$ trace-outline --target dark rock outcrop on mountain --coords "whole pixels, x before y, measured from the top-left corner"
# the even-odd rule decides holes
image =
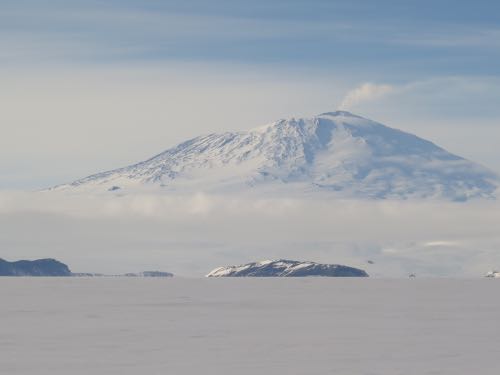
[[[0,258],[0,276],[73,276],[67,265],[54,259],[40,259],[31,261],[27,260],[23,260],[10,262]]]
[[[206,277],[305,277],[309,276],[328,277],[368,277],[369,275],[363,270],[347,266],[331,264],[321,264],[313,262],[307,262],[279,259],[281,260],[267,260],[258,262],[235,266],[220,267],[210,272]]]

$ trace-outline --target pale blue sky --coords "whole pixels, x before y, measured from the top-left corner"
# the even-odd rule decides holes
[[[0,4],[0,27],[3,43],[9,43],[10,49],[2,52],[2,63],[30,63],[30,57],[45,62],[102,64],[129,61],[204,61],[255,64],[283,64],[312,67],[325,70],[340,69],[372,79],[406,80],[429,75],[499,75],[500,68],[500,3],[496,1],[320,1],[280,1],[153,1],[149,0],[101,1],[43,1],[3,0]]]
[[[0,119],[3,136],[0,145],[0,188],[39,188],[77,178],[84,175],[134,162],[159,152],[188,137],[213,131],[246,129],[282,117],[309,115],[335,109],[349,92],[367,83],[390,89],[370,92],[350,104],[349,110],[427,138],[454,152],[500,171],[500,154],[496,146],[500,133],[500,3],[496,1],[233,1],[166,1],[128,0],[46,1],[0,0],[0,98],[4,104]]]

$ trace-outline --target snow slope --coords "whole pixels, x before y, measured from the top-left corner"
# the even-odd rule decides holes
[[[280,195],[284,194],[313,195],[324,193],[331,197],[384,199],[433,198],[462,201],[473,197],[492,198],[497,187],[498,177],[492,172],[474,163],[452,154],[426,140],[344,111],[339,111],[322,114],[311,118],[285,119],[245,132],[231,132],[202,136],[186,141],[148,160],[126,167],[93,175],[52,189],[88,192],[117,192],[122,193],[142,191],[231,193],[250,192]]]

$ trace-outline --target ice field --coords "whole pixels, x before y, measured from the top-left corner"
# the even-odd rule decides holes
[[[374,375],[411,374],[495,374],[500,370],[500,317],[499,281],[492,279],[360,279],[324,278],[270,279],[224,279],[58,278],[1,278],[0,283],[0,374],[214,374],[227,373],[250,374],[366,374]]]

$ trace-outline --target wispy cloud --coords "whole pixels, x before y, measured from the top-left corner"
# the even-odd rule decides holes
[[[391,17],[384,11],[369,17],[365,14],[367,4],[333,5],[297,1],[293,7],[270,5],[265,7],[236,5],[229,7],[217,1],[209,8],[200,4],[193,10],[175,1],[151,7],[138,1],[108,2],[104,6],[101,2],[76,0],[71,2],[42,3],[34,1],[0,3],[1,40],[3,61],[28,64],[32,61],[61,61],[106,62],[120,60],[173,60],[220,61],[264,63],[280,61],[292,64],[310,64],[328,69],[334,66],[353,70],[353,61],[360,67],[359,71],[395,69],[391,61],[410,62],[428,58],[422,47],[430,47],[435,56],[435,47],[456,47],[460,50],[470,47],[482,47],[482,56],[496,56],[498,43],[499,28],[481,26],[429,22],[423,27],[405,14],[403,18]],[[426,60],[424,66],[434,62]]]
[[[441,29],[428,30],[417,33],[411,33],[400,35],[391,41],[397,44],[403,44],[417,46],[438,47],[459,48],[464,47],[487,48],[498,48],[500,45],[500,29],[489,27],[450,27],[445,30]]]
[[[438,247],[451,246],[455,246],[459,245],[459,243],[455,241],[441,240],[433,240],[435,241],[430,241],[423,244],[424,247]]]
[[[376,84],[367,82],[369,83],[363,83],[363,84],[348,92],[340,104],[339,109],[345,110],[347,109],[351,109],[357,105],[364,102],[373,101],[382,98],[382,97],[391,93],[395,90],[394,86],[386,84]]]
[[[235,60],[235,55],[230,50],[239,50],[240,44],[249,43],[245,48],[255,48],[260,43],[320,38],[323,35],[335,35],[351,27],[347,24],[340,22],[331,23],[306,20],[299,23],[292,20],[260,18],[237,15],[190,12],[160,11],[150,11],[143,9],[112,6],[106,7],[77,4],[72,6],[54,8],[39,7],[27,8],[15,7],[0,11],[0,23],[2,27],[0,61],[29,63],[33,59],[40,61],[61,61],[106,62],[120,60],[210,60]],[[260,59],[262,51],[253,57],[247,56],[248,60]]]

